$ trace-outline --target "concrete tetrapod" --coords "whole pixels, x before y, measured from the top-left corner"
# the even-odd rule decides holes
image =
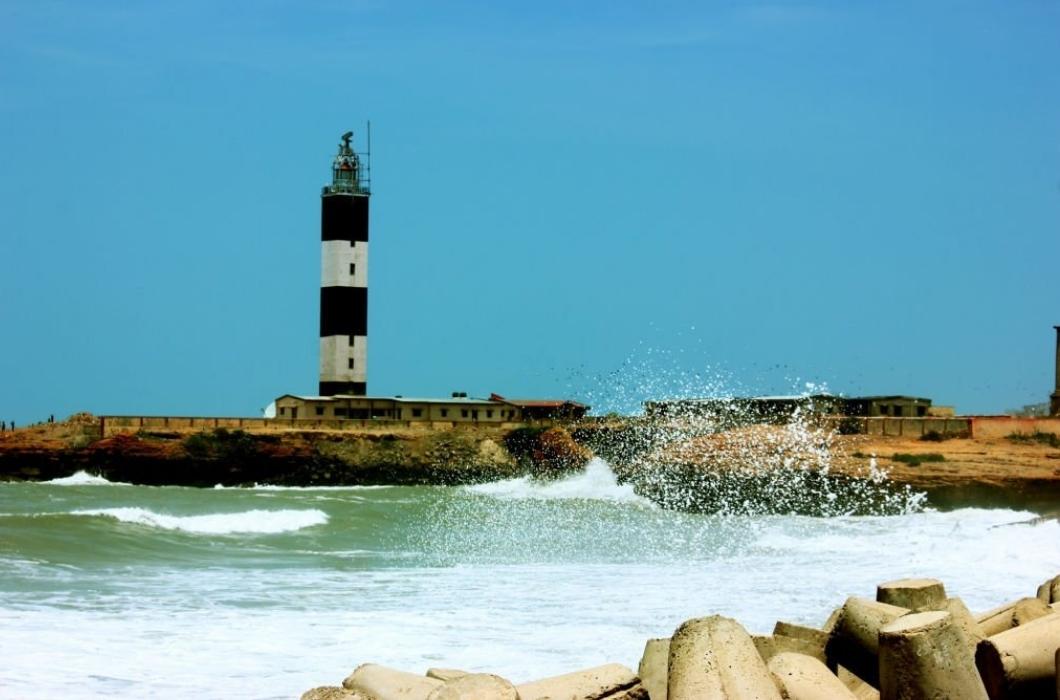
[[[767,665],[774,656],[781,653],[796,653],[811,656],[823,662],[826,660],[823,646],[819,646],[808,640],[777,634],[761,636],[757,635],[752,636],[752,640],[760,656]]]
[[[1037,590],[1037,597],[1047,604],[1060,602],[1060,576],[1056,576],[1044,582]]]
[[[936,579],[922,579],[908,578],[878,584],[876,601],[906,608],[915,612],[943,609],[947,597],[943,583]]]
[[[951,598],[946,601],[943,610],[949,612],[964,635],[971,654],[974,658],[975,650],[979,642],[986,637],[968,608],[960,598]]]
[[[605,665],[520,685],[516,687],[520,700],[615,700],[647,700],[647,693],[632,670],[619,664]]]
[[[884,626],[879,633],[879,655],[880,693],[881,700],[935,700],[939,698],[951,698],[955,700],[987,700],[987,694],[962,631],[947,611],[928,611],[904,616]]]
[[[467,674],[446,681],[444,685],[432,691],[427,700],[519,700],[515,687],[508,681],[500,677],[489,674]]]
[[[784,652],[773,656],[768,663],[768,667],[782,693],[783,697],[789,700],[857,700],[855,695],[818,659],[801,654]]]
[[[1037,597],[1031,598],[1027,597],[1004,605],[982,614],[976,618],[983,634],[989,637],[1029,622],[1052,612],[1050,606]]]
[[[800,639],[810,642],[819,652],[818,657],[823,659],[830,633],[819,629],[782,621],[778,621],[775,625],[773,631],[773,635]]]
[[[829,640],[827,650],[828,665],[833,668],[840,664],[874,687],[879,687],[879,670],[877,658],[880,628],[909,613],[908,609],[852,596],[845,603],[837,623]]]
[[[668,667],[668,700],[781,700],[781,696],[766,666],[745,629],[734,620],[720,616],[690,619],[679,626],[671,639]]]
[[[854,695],[857,700],[879,700],[880,694],[878,690],[861,679],[845,667],[839,665],[836,671],[836,675],[840,680]]]
[[[425,700],[437,688],[443,685],[441,681],[428,677],[396,670],[384,666],[368,663],[357,667],[343,682],[343,687],[369,696],[377,700]]]
[[[664,638],[660,639],[648,639],[638,669],[638,673],[642,684],[652,700],[667,700],[667,682],[670,639]]]
[[[1053,691],[1054,678],[1057,674],[1056,659],[1057,651],[1060,647],[1060,615],[1051,613],[1027,623],[993,636],[981,642],[976,651],[976,663],[991,700],[1016,697],[1048,697]]]

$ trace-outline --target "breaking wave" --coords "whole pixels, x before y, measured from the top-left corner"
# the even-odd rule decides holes
[[[631,502],[649,505],[649,501],[636,494],[631,484],[620,484],[607,461],[593,457],[582,472],[558,480],[540,480],[529,477],[523,477],[501,481],[487,483],[466,487],[468,492],[500,499],[524,499],[547,500],[567,499],[600,500],[622,502]]]
[[[125,522],[163,529],[199,534],[225,535],[230,534],[275,534],[295,531],[327,523],[329,518],[325,512],[316,509],[294,510],[252,510],[239,512],[181,516],[158,513],[148,509],[136,507],[118,507],[101,509],[72,511],[71,515],[105,517]]]
[[[91,474],[83,470],[81,470],[69,476],[58,478],[43,482],[44,484],[55,485],[80,486],[95,486],[116,485],[127,486],[131,484],[123,482],[113,482],[101,476]]]

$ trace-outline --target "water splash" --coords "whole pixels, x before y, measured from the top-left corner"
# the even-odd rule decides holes
[[[583,471],[558,480],[539,480],[528,476],[465,487],[467,492],[499,499],[534,499],[538,500],[571,499],[598,500],[634,503],[649,505],[649,501],[636,494],[632,484],[619,482],[610,465],[600,458],[592,458]]]
[[[607,378],[608,389],[587,394],[597,408],[620,406],[639,414],[626,418],[616,415],[613,431],[602,425],[579,435],[614,465],[620,483],[633,485],[635,492],[667,508],[697,512],[750,515],[768,514],[847,515],[890,515],[917,512],[925,507],[926,494],[893,483],[873,461],[869,467],[834,469],[838,435],[834,426],[826,425],[813,410],[795,409],[791,416],[764,416],[760,409],[734,397],[755,395],[729,373],[709,366],[695,373],[682,369],[673,353],[650,350],[640,359],[629,358],[622,368]],[[665,415],[639,415],[643,400],[713,398],[710,403],[669,404],[676,408]],[[790,396],[804,398],[830,394],[827,384],[792,378]]]
[[[873,465],[859,473],[839,472],[833,468],[837,431],[822,426],[815,415],[797,410],[785,425],[746,424],[729,413],[722,415],[713,414],[657,424],[651,434],[651,444],[630,460],[625,478],[635,483],[638,492],[667,507],[700,512],[749,515],[772,514],[801,514],[822,516],[906,514],[923,509],[926,499],[925,494],[892,483],[884,472]]]

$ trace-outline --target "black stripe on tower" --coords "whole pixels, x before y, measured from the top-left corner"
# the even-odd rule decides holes
[[[357,241],[368,242],[368,207],[369,197],[361,195],[341,195],[326,195],[322,197],[322,207],[321,232],[323,241],[334,240]]]
[[[333,396],[338,394],[364,396],[366,393],[366,382],[340,382],[328,381],[319,383],[319,396]]]
[[[320,336],[348,335],[367,336],[367,287],[345,287],[333,286],[321,288],[320,319]]]

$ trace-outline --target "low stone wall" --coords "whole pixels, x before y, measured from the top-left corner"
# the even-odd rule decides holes
[[[413,432],[458,429],[471,430],[485,428],[506,431],[527,425],[526,423],[494,422],[487,423],[443,421],[422,421],[367,419],[312,419],[224,417],[156,416],[100,416],[100,431],[102,438],[122,434],[134,434],[141,431],[153,431],[177,433],[193,433],[217,429],[240,430],[250,433],[265,433],[295,431],[358,432]],[[534,422],[536,426],[545,422]]]
[[[968,437],[971,433],[971,419],[959,417],[925,417],[921,418],[903,417],[853,417],[827,416],[822,425],[827,429],[834,429],[846,434],[864,434],[873,436],[904,437],[919,438],[929,433],[936,433],[945,437]]]
[[[1060,436],[1060,417],[1023,417],[1001,416],[977,416],[969,419],[971,423],[971,436],[978,439],[992,439],[1003,438],[1013,434],[1019,434],[1030,435],[1036,433],[1052,433]]]

